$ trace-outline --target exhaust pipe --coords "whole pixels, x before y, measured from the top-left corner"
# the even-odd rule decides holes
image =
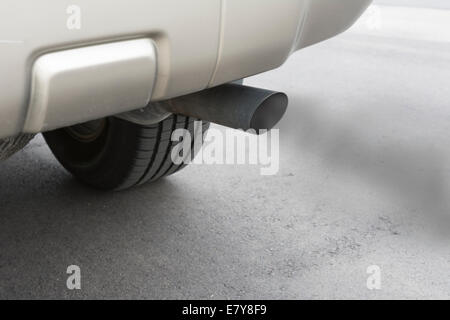
[[[288,98],[286,94],[237,84],[226,84],[221,86],[209,89],[199,92],[156,103],[161,107],[170,112],[200,119],[236,129],[241,129],[245,130],[254,129],[257,133],[262,129],[270,130],[279,122],[285,113],[288,105]]]

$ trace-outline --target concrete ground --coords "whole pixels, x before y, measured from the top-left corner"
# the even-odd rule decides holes
[[[297,53],[281,69],[248,79],[248,84],[286,91],[291,97],[290,110],[281,124],[280,172],[277,176],[262,177],[257,166],[192,166],[181,173],[157,183],[121,193],[101,193],[78,184],[60,167],[39,136],[24,150],[0,166],[0,298],[31,298],[260,299],[313,299],[450,298],[450,85],[450,44],[444,31],[438,40],[429,31],[450,17],[446,10],[405,9],[401,27],[395,23],[395,8],[381,8],[365,16],[355,28],[340,37]],[[66,290],[66,268],[73,264],[81,266],[82,290]],[[381,290],[368,290],[367,285],[367,267],[377,265],[381,272]],[[425,28],[416,38],[406,31],[418,24]],[[425,21],[407,20],[408,16]]]

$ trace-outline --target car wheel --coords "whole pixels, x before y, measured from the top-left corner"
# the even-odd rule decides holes
[[[202,126],[196,129],[195,119],[178,115],[173,115],[158,124],[145,126],[132,123],[115,117],[111,117],[44,133],[45,140],[55,156],[62,165],[77,178],[87,184],[97,188],[108,190],[122,190],[176,173],[185,166],[173,163],[171,155],[173,147],[179,143],[171,141],[172,132],[177,129],[186,129],[190,136],[183,138],[189,138],[193,150],[193,138],[198,134],[195,130],[202,130],[202,137],[209,127],[209,122],[203,122]]]

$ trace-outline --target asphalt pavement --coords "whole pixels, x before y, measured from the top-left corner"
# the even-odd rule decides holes
[[[450,38],[435,39],[427,30],[450,20],[448,10],[403,8],[401,26],[395,23],[397,10],[383,6],[381,11],[374,10],[345,35],[296,53],[282,68],[245,80],[248,84],[287,92],[291,99],[290,109],[280,125],[280,172],[274,176],[261,176],[258,166],[195,165],[174,176],[155,183],[121,193],[99,192],[79,184],[55,160],[41,137],[37,137],[26,149],[0,165],[0,298],[37,298],[240,299],[313,299],[450,298],[450,81]],[[81,290],[67,290],[68,265],[78,265],[81,269]],[[381,280],[379,289],[370,290],[367,285],[371,265],[379,268]],[[419,24],[425,30],[416,37],[406,31]]]

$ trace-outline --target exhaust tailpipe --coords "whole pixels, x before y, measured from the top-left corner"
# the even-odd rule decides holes
[[[254,129],[257,133],[261,130],[265,129],[270,130],[279,122],[285,113],[288,105],[288,98],[286,94],[237,84],[226,84],[221,86],[209,89],[196,93],[164,101],[158,103],[159,106],[172,113],[193,117],[236,129],[241,129],[245,130]]]

